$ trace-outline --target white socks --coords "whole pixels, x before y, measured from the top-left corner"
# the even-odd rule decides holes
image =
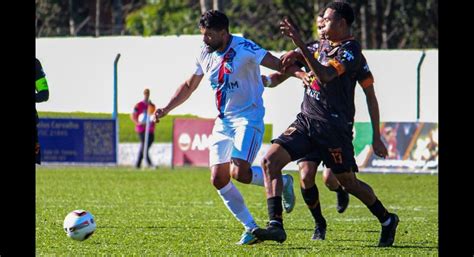
[[[255,185],[264,186],[264,180],[263,169],[259,166],[253,166],[251,167],[252,173],[252,179],[250,183]],[[287,176],[282,176],[283,181],[283,185],[285,185],[287,182]]]
[[[236,219],[240,221],[247,231],[250,231],[257,226],[253,218],[245,204],[242,196],[238,190],[231,181],[227,185],[222,188],[217,190],[222,199],[223,199],[224,203],[230,211],[236,218]]]
[[[252,173],[252,177],[251,184],[262,186],[264,186],[264,180],[263,169],[259,166],[252,166],[251,169]]]

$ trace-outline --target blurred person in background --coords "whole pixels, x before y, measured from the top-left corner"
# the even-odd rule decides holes
[[[142,164],[142,160],[144,155],[149,168],[154,166],[150,158],[149,154],[149,150],[154,141],[155,123],[153,117],[156,108],[154,104],[150,101],[150,91],[148,88],[143,91],[144,99],[139,102],[135,104],[133,111],[130,115],[131,120],[135,123],[135,130],[139,137],[140,143],[137,160],[135,164],[135,168],[140,168]]]
[[[49,100],[49,89],[47,80],[41,62],[35,57],[35,103],[45,102]],[[35,125],[35,161],[37,164],[41,164],[41,159],[40,146],[38,138],[38,131]],[[39,124],[39,119],[35,104],[35,108],[36,124]]]

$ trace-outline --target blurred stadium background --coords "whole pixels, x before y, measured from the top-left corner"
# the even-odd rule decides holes
[[[199,35],[188,36],[121,37],[87,38],[37,38],[37,56],[43,63],[50,84],[51,97],[48,102],[36,105],[42,120],[51,115],[43,112],[63,112],[64,116],[74,116],[75,112],[91,113],[89,117],[95,117],[97,113],[110,113],[107,117],[112,117],[114,102],[114,68],[113,61],[118,52],[122,55],[118,63],[117,87],[119,115],[131,113],[135,102],[140,100],[143,89],[147,87],[151,89],[151,100],[158,106],[164,106],[173,94],[177,85],[190,73],[193,63],[192,45],[199,45],[201,39]],[[364,50],[375,79],[375,86],[380,108],[381,121],[393,128],[397,140],[406,142],[397,145],[399,154],[393,159],[406,161],[391,166],[408,166],[418,170],[427,169],[426,162],[415,162],[431,160],[438,157],[415,152],[424,151],[432,140],[437,145],[438,99],[438,52],[435,48],[427,50]],[[303,94],[299,81],[291,78],[277,88],[265,90],[264,99],[266,110],[265,121],[272,133],[269,137],[278,136],[293,120],[299,110]],[[201,85],[192,97],[185,103],[173,111],[171,115],[191,115],[202,118],[211,118],[216,117],[213,96],[207,85]],[[130,165],[133,161],[137,138],[130,126],[134,124],[126,117],[119,120],[119,142],[117,163],[121,165]],[[171,166],[171,151],[170,130],[164,131],[160,130],[161,126],[172,127],[163,123],[158,125],[157,138],[159,143],[152,146],[153,158],[158,165]],[[356,129],[370,121],[363,92],[358,86],[356,90]],[[365,133],[371,133],[369,126],[367,131],[363,129],[354,135],[364,156],[359,157],[362,163],[367,158],[370,142],[358,140]],[[425,122],[430,129],[421,133]],[[262,74],[270,74],[269,70],[262,67]],[[87,94],[87,101],[77,96]],[[382,135],[388,133],[387,128],[383,127]],[[68,63],[68,69],[64,69],[64,63]],[[379,168],[390,167],[388,163]],[[45,131],[39,138],[49,133]],[[277,56],[283,52],[274,52]],[[62,115],[55,113],[55,118]]]

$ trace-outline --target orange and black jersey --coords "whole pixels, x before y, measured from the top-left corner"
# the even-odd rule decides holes
[[[364,89],[374,84],[374,79],[369,67],[366,59],[364,55],[362,53],[361,58],[362,58],[361,63],[359,70],[355,75],[355,79],[363,89]],[[354,98],[355,92],[355,84],[354,82],[353,88],[352,101],[351,99],[352,104],[351,111],[352,122],[354,122],[355,111],[355,102]]]
[[[311,85],[306,87],[303,102],[301,106],[301,112],[310,118],[314,119],[342,125],[353,122],[355,111],[354,99],[355,87],[357,81],[361,81],[365,86],[369,85],[371,75],[364,57],[362,56],[360,44],[355,39],[349,39],[336,44],[332,44],[325,40],[312,44],[311,48],[316,50],[313,54],[322,65],[331,65],[336,69],[338,76],[332,80],[326,83],[322,83],[316,76]],[[317,44],[319,47],[313,47]]]
[[[306,47],[309,51],[313,55],[316,60],[319,60],[319,57],[321,52],[321,48],[323,48],[325,44],[326,44],[330,43],[326,40],[324,40],[318,41],[320,40],[316,40],[306,44]],[[298,62],[294,63],[300,67],[304,67],[305,71],[308,72],[310,71],[310,68],[303,63],[299,62],[301,61],[296,61]],[[299,53],[302,53],[300,49],[298,48],[294,50]]]

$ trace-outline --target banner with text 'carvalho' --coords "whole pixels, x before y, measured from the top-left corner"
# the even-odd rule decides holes
[[[117,164],[116,128],[114,119],[86,119],[64,118],[41,118],[37,125],[39,142],[41,149],[41,162],[79,163],[108,163]]]

